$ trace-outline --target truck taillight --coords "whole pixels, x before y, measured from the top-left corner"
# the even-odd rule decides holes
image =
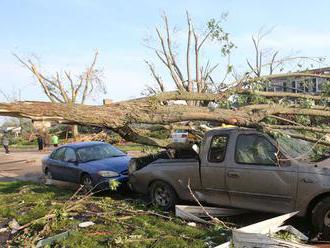
[[[182,137],[183,138],[187,138],[189,136],[186,134],[182,134],[181,138]]]

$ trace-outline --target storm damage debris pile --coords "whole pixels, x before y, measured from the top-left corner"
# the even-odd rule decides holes
[[[149,247],[155,245],[159,247],[175,246],[186,247],[203,247],[207,241],[216,244],[226,241],[221,237],[219,238],[212,228],[196,228],[194,224],[189,225],[184,221],[176,218],[170,213],[157,210],[151,210],[147,202],[135,198],[130,194],[131,198],[125,198],[121,195],[113,193],[107,196],[82,195],[72,191],[40,184],[6,183],[2,188],[0,183],[0,247],[42,247],[46,246],[75,247],[115,247],[130,246]],[[2,190],[10,186],[11,191],[1,195]]]
[[[210,222],[204,219],[208,217],[205,212],[206,211],[212,216],[220,217],[224,217],[237,215],[242,214],[247,212],[246,210],[236,209],[225,208],[209,207],[204,207],[204,210],[199,206],[175,205],[175,215],[180,218],[184,220],[193,221],[200,223],[206,224],[210,224]]]
[[[292,226],[281,226],[284,222],[299,212],[293,212],[269,219],[238,229],[232,231],[232,237],[231,241],[223,244],[214,248],[230,248],[232,243],[235,248],[248,248],[259,247],[261,248],[272,247],[303,248],[304,247],[314,247],[303,243],[308,241],[307,237]],[[298,239],[288,241],[281,239],[275,234],[284,230],[292,234]]]

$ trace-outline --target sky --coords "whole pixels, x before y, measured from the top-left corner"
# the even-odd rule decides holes
[[[278,1],[240,0],[167,0],[144,0],[135,1],[109,0],[0,0],[0,89],[8,95],[18,97],[18,91],[21,100],[47,100],[30,72],[20,64],[12,54],[15,53],[24,58],[34,58],[45,72],[50,75],[57,71],[68,70],[77,75],[91,62],[94,51],[99,50],[98,67],[103,69],[105,83],[108,90],[106,95],[94,95],[88,102],[98,105],[104,97],[118,101],[140,96],[145,85],[152,85],[154,82],[144,62],[145,59],[154,62],[159,73],[167,80],[166,73],[150,49],[145,46],[146,40],[152,45],[157,45],[153,39],[156,26],[162,25],[161,14],[166,11],[171,26],[175,27],[178,51],[183,48],[185,36],[184,32],[186,23],[185,12],[188,11],[197,29],[204,30],[210,18],[220,19],[223,12],[228,13],[227,20],[222,24],[237,47],[233,52],[231,63],[238,68],[244,68],[246,59],[252,55],[251,35],[257,33],[261,28],[273,31],[264,39],[264,46],[278,50],[283,55],[315,56],[330,57],[330,1],[322,0],[309,1],[305,0]],[[203,59],[210,58],[213,63],[222,60],[218,45],[211,43],[207,52],[202,53]],[[0,101],[5,101],[4,97],[0,93]]]

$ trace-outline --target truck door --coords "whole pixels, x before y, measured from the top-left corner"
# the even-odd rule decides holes
[[[201,179],[203,191],[203,195],[200,195],[201,200],[204,200],[210,203],[212,203],[225,206],[229,204],[229,196],[226,190],[225,177],[225,168],[226,164],[227,150],[229,138],[229,134],[228,133],[224,134],[215,134],[207,139],[204,145],[203,156],[201,159]]]
[[[226,166],[226,181],[231,203],[232,206],[250,209],[275,212],[288,212],[294,210],[295,206],[296,189],[297,185],[297,167],[287,161],[284,163],[278,163],[278,157],[282,156],[275,145],[268,137],[260,133],[247,132],[237,134],[235,150],[233,153],[234,161]]]

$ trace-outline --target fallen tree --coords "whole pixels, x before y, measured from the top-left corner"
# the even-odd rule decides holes
[[[144,135],[141,131],[134,127],[135,124],[159,124],[164,125],[173,124],[185,121],[203,121],[229,124],[244,127],[260,128],[268,132],[276,130],[299,130],[305,132],[298,137],[309,141],[318,139],[315,137],[311,137],[310,134],[329,133],[329,129],[312,124],[306,126],[294,121],[294,117],[303,116],[309,118],[323,118],[326,122],[330,116],[330,111],[327,105],[329,101],[329,96],[319,96],[296,93],[276,92],[267,92],[257,91],[239,84],[224,91],[216,94],[206,93],[183,92],[179,91],[162,93],[147,97],[119,102],[108,105],[98,106],[75,104],[43,102],[24,102],[0,103],[0,115],[29,118],[35,121],[54,121],[107,128],[117,133],[127,140],[147,145],[165,147],[169,141],[152,138]],[[226,101],[233,95],[248,96],[245,105],[237,108],[221,108],[209,109],[206,103]],[[170,100],[195,100],[204,102],[202,106],[184,105],[171,105]],[[314,104],[310,106],[288,102],[284,103],[275,99],[289,99],[313,100]],[[264,100],[256,104],[248,99],[256,96],[267,99],[267,104]],[[269,118],[277,120],[275,124],[269,123]],[[323,140],[322,144],[330,145],[328,141]]]

